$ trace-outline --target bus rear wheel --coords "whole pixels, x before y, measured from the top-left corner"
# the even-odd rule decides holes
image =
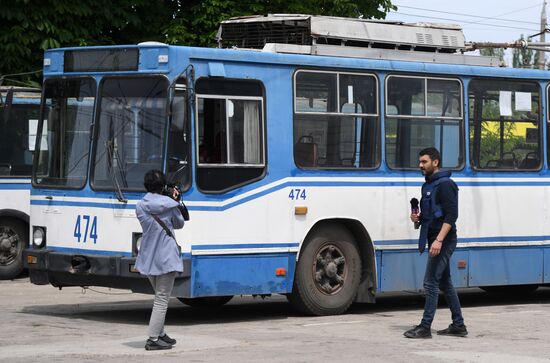
[[[297,265],[292,294],[289,297],[289,301],[295,310],[308,315],[331,315],[340,314],[346,311],[354,300],[361,279],[361,261],[356,242],[350,231],[339,224],[334,223],[318,227],[306,240]]]
[[[3,280],[12,279],[19,275],[23,269],[23,264],[22,257],[23,251],[28,244],[28,232],[25,223],[16,219],[10,218],[0,218],[0,279]]]
[[[218,297],[210,297],[188,298],[184,298],[178,297],[178,300],[184,304],[192,307],[201,308],[210,308],[222,306],[229,302],[234,296],[220,296]]]

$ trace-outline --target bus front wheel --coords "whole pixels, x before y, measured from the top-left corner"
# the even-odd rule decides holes
[[[331,315],[340,314],[346,311],[355,298],[361,277],[361,261],[356,242],[349,230],[339,224],[333,223],[318,227],[306,240],[297,265],[292,294],[288,297],[292,307],[299,312],[310,315]]]
[[[0,218],[0,280],[12,279],[19,275],[23,269],[23,261],[22,259],[23,251],[28,244],[28,232],[25,223],[13,218]]]

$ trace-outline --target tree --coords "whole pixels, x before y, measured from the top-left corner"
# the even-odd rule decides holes
[[[499,60],[500,64],[504,64],[505,62],[504,56],[506,51],[502,48],[483,48],[481,49],[480,50],[480,54],[483,56],[497,57]]]
[[[115,2],[108,0],[57,1],[53,0],[32,1],[28,0],[0,0],[0,42],[1,46],[0,65],[0,75],[5,74],[25,72],[40,69],[42,65],[43,51],[47,49],[66,46],[82,46],[86,45],[135,43],[144,39],[163,40],[159,31],[173,14],[171,5],[172,1],[154,0],[119,0]]]
[[[293,1],[283,0],[258,0],[254,1],[230,0],[187,0],[179,6],[173,22],[168,24],[164,31],[167,36],[167,42],[173,44],[181,44],[203,46],[215,46],[215,36],[220,22],[232,17],[259,14],[279,13],[296,14],[328,15],[332,16],[374,18],[378,19],[385,18],[386,12],[397,8],[391,4],[391,0],[308,0]]]
[[[536,64],[535,53],[532,49],[516,48],[513,51],[513,68],[534,68]],[[525,40],[522,33],[520,40]]]
[[[42,68],[43,51],[50,48],[73,46],[123,44],[134,44],[144,41],[158,41],[174,44],[201,46],[211,46],[215,44],[215,35],[220,22],[234,16],[274,13],[306,13],[318,15],[324,15],[371,18],[384,18],[388,11],[395,8],[389,0],[301,0],[297,1],[279,0],[118,0],[83,0],[79,1],[63,0],[0,0],[0,53],[0,74],[27,72]]]

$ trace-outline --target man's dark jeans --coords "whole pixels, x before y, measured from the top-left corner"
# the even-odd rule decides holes
[[[456,247],[457,242],[456,233],[451,233],[443,242],[440,254],[434,257],[428,256],[427,265],[424,280],[424,286],[426,297],[424,313],[421,323],[422,326],[429,329],[434,318],[438,303],[439,290],[443,291],[447,304],[451,311],[453,324],[456,326],[461,326],[465,324],[462,316],[460,302],[456,292],[452,284],[450,272],[450,259]],[[437,235],[436,233],[432,234],[430,232],[429,241],[433,241]]]

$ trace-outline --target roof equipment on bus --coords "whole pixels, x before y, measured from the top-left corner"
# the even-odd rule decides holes
[[[252,16],[232,18],[221,23],[217,36],[219,48],[233,48],[256,49],[270,52],[365,58],[443,63],[491,66],[500,66],[500,61],[495,57],[469,56],[462,54],[467,49],[462,29],[458,24],[408,23],[392,21],[305,15],[272,14],[265,16]]]

